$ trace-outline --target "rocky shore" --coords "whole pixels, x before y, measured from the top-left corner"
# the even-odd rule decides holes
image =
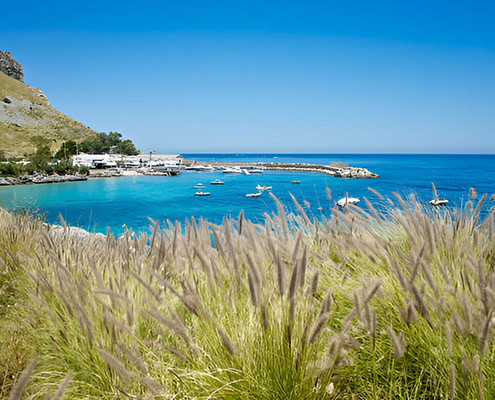
[[[0,186],[31,184],[58,183],[62,182],[83,181],[87,180],[89,178],[85,175],[81,175],[77,174],[73,175],[43,175],[45,174],[28,175],[27,174],[16,178],[10,177],[4,178],[0,177]]]

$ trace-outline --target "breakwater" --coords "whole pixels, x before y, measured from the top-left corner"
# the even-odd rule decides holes
[[[303,163],[283,163],[279,162],[263,163],[235,162],[209,162],[208,164],[215,168],[220,169],[223,167],[235,167],[248,170],[253,169],[275,170],[282,171],[302,172],[321,173],[336,177],[345,178],[364,179],[377,178],[378,174],[373,173],[365,168],[357,167],[351,167],[344,163],[332,163],[329,165],[311,164]],[[199,163],[193,162],[193,165],[202,165],[205,163]]]

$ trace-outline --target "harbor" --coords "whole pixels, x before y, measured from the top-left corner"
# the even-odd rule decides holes
[[[156,175],[172,176],[182,172],[194,171],[205,172],[212,172],[216,171],[228,174],[244,174],[248,175],[252,174],[261,173],[265,171],[281,171],[294,172],[317,173],[339,178],[364,179],[377,178],[379,175],[370,171],[366,168],[350,166],[346,163],[340,162],[331,162],[327,165],[323,164],[310,163],[280,162],[247,162],[217,161],[204,162],[193,159],[185,159],[180,156],[165,155],[159,156],[150,155],[149,160],[143,162],[141,157],[141,163],[134,163],[120,164],[116,167],[112,164],[107,165],[103,163],[90,167],[89,177],[107,177],[137,175]]]

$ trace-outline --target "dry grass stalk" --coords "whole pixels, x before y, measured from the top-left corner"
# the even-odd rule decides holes
[[[485,353],[489,343],[489,331],[490,325],[492,321],[492,312],[490,312],[487,316],[485,323],[482,330],[481,336],[479,337],[479,341],[478,350],[480,355],[483,356]]]
[[[314,324],[311,330],[311,334],[310,336],[309,343],[312,344],[314,343],[317,337],[324,327],[326,323],[327,323],[330,316],[330,312],[329,312],[322,315],[320,315]]]
[[[376,344],[377,326],[377,314],[374,310],[372,313],[371,324],[371,333],[372,337],[373,351],[375,348]]]
[[[450,322],[446,320],[445,325],[445,333],[447,345],[447,355],[449,358],[453,356],[453,337],[452,326]]]
[[[248,269],[247,273],[248,277],[248,282],[251,299],[252,304],[255,308],[259,305],[259,285],[252,271],[252,269]]]
[[[150,316],[159,322],[175,334],[179,335],[186,343],[190,343],[190,339],[182,322],[181,322],[167,318],[161,313],[157,311],[144,309],[143,311]]]
[[[117,343],[118,348],[124,353],[137,368],[140,372],[140,373],[145,375],[148,373],[148,369],[144,361],[138,351],[136,351],[136,354],[122,344],[121,343]]]
[[[429,324],[433,326],[432,320],[431,320],[429,311],[427,306],[423,299],[424,294],[420,294],[417,288],[413,285],[411,287],[411,292],[412,292],[417,305],[417,309],[422,317],[426,320],[427,320]]]
[[[66,376],[51,399],[49,400],[60,400],[65,392],[71,379],[72,379],[73,372],[71,370]]]
[[[300,261],[299,270],[299,288],[303,288],[305,281],[308,259],[307,248],[305,245],[302,257]]]
[[[16,382],[12,390],[10,395],[9,400],[20,400],[24,391],[37,363],[38,358],[34,358],[29,364]]]
[[[114,356],[108,352],[102,349],[98,349],[98,353],[102,359],[102,360],[106,362],[108,366],[114,370],[122,379],[126,383],[130,381],[135,375],[132,371],[127,370],[122,362]]]
[[[277,253],[275,257],[275,259],[277,266],[277,281],[280,298],[284,295],[285,291],[286,279],[285,270],[285,266],[282,261],[281,256]]]
[[[163,345],[163,349],[164,348],[172,354],[179,358],[185,362],[187,363],[190,361],[187,356],[183,354],[183,353],[176,349],[166,345]]]
[[[421,263],[421,259],[425,249],[426,244],[423,244],[423,245],[419,253],[416,258],[411,271],[411,275],[410,277],[409,284],[412,285],[419,271],[419,270]]]
[[[450,396],[452,399],[456,398],[456,375],[455,366],[452,362],[449,366],[449,392]]]
[[[217,328],[217,332],[221,339],[224,346],[231,355],[233,355],[240,352],[236,346],[235,346],[229,338],[221,329]]]
[[[290,281],[288,295],[292,302],[293,301],[295,294],[296,289],[299,276],[299,267],[300,263],[296,262],[294,264],[293,270]]]
[[[315,295],[318,289],[318,283],[320,274],[320,270],[318,269],[317,268],[311,280],[310,290],[310,294],[313,296]]]
[[[375,194],[375,195],[380,198],[379,199],[383,201],[385,200],[384,196],[383,196],[378,192],[372,188],[370,187],[368,187],[368,190]]]
[[[398,338],[395,334],[395,333],[390,325],[387,325],[386,327],[390,338],[391,340],[395,359],[399,359],[403,356],[405,347],[404,344],[404,332],[400,332],[400,334]]]

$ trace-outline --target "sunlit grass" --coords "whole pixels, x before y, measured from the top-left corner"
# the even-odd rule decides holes
[[[171,223],[161,229],[153,221],[150,234],[137,237],[129,230],[119,238],[92,236],[81,238],[54,232],[41,223],[5,213],[0,214],[0,238],[4,251],[0,257],[9,277],[3,281],[10,289],[2,295],[3,326],[18,326],[21,339],[30,345],[14,356],[2,348],[7,360],[23,358],[21,363],[9,362],[6,367],[15,377],[2,383],[4,394],[14,389],[25,398],[63,398],[262,399],[488,399],[495,391],[495,373],[493,336],[495,293],[493,211],[480,215],[481,204],[467,203],[461,210],[427,209],[413,200],[406,202],[397,195],[388,208],[368,206],[366,211],[350,205],[348,210],[333,209],[330,220],[312,220],[299,206],[299,214],[287,214],[279,203],[279,215],[268,215],[263,226],[242,219],[226,220],[219,226],[203,220]],[[38,360],[29,377],[19,378],[20,373],[36,355]],[[11,339],[3,328],[2,344]]]

